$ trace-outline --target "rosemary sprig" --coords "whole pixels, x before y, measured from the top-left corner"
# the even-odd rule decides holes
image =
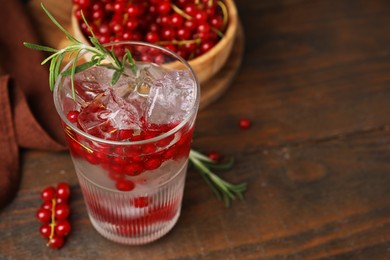
[[[109,68],[115,70],[111,81],[111,85],[114,85],[119,79],[122,74],[124,74],[126,61],[128,63],[133,73],[136,74],[136,67],[130,51],[127,50],[121,61],[117,58],[113,51],[106,48],[99,42],[82,13],[82,17],[92,35],[88,38],[93,46],[83,44],[67,31],[53,16],[45,7],[42,2],[41,4],[42,8],[50,19],[66,36],[66,37],[70,42],[70,44],[64,48],[59,50],[49,47],[26,42],[22,43],[27,47],[36,50],[54,53],[42,61],[42,65],[50,61],[49,72],[49,81],[50,89],[53,90],[55,82],[60,74],[60,70],[61,64],[65,56],[69,54],[69,58],[73,58],[71,68],[61,74],[64,76],[67,75],[71,77],[72,94],[75,99],[74,80],[74,75],[95,65],[103,65],[102,60],[108,60],[110,64]],[[89,52],[93,55],[90,61],[77,66],[76,62],[80,55],[86,51]]]
[[[213,169],[228,169],[234,164],[232,159],[225,163],[217,163],[213,161],[206,156],[194,150],[190,151],[189,159],[190,161],[198,171],[204,179],[211,189],[219,199],[223,199],[227,208],[230,206],[232,200],[235,200],[237,196],[239,199],[243,199],[243,193],[247,187],[247,183],[232,184],[224,180],[210,170]]]

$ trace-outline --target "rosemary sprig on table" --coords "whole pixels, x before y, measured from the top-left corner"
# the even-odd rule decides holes
[[[116,83],[125,70],[125,66],[128,64],[135,75],[136,73],[136,64],[129,50],[126,49],[125,54],[121,60],[117,57],[113,51],[106,48],[99,42],[83,15],[83,19],[92,35],[89,38],[92,46],[81,43],[62,26],[58,22],[41,2],[41,6],[51,20],[66,36],[71,43],[64,48],[59,50],[49,47],[26,42],[22,43],[27,47],[36,50],[54,53],[41,62],[44,64],[50,61],[49,74],[49,79],[50,89],[53,90],[55,82],[60,74],[64,76],[71,76],[72,91],[73,97],[75,99],[74,80],[75,74],[96,65],[103,66],[115,70],[111,82],[112,86]],[[198,171],[215,194],[219,198],[224,200],[226,206],[230,206],[231,201],[237,198],[243,199],[243,193],[247,187],[246,183],[237,184],[232,184],[224,180],[213,172],[212,169],[226,170],[233,166],[233,159],[224,163],[218,163],[210,159],[206,156],[192,149],[189,155],[189,160]],[[69,55],[69,58],[73,57],[71,68],[63,72],[59,72],[65,55]],[[85,51],[93,54],[91,60],[79,65],[76,64],[78,57]],[[102,64],[103,59],[110,62]]]
[[[236,197],[243,199],[243,193],[247,187],[247,183],[232,184],[222,179],[217,175],[210,169],[216,169],[225,170],[231,168],[233,165],[233,158],[224,163],[218,163],[212,160],[206,156],[194,150],[190,150],[189,160],[199,172],[211,189],[219,199],[223,199],[227,207],[229,207],[232,200],[236,200]]]
[[[49,74],[49,81],[50,89],[53,90],[55,82],[60,74],[60,67],[65,56],[74,57],[71,68],[68,70],[62,73],[62,75],[70,75],[71,79],[72,92],[73,98],[75,98],[74,85],[74,75],[95,65],[101,65],[102,60],[108,60],[110,64],[111,69],[115,70],[111,81],[111,85],[114,85],[119,79],[124,72],[126,63],[127,61],[135,75],[136,71],[135,63],[129,50],[127,50],[121,61],[116,56],[113,51],[106,48],[99,42],[82,13],[82,16],[91,33],[90,40],[92,46],[86,45],[82,43],[78,40],[65,29],[52,15],[41,2],[42,8],[53,23],[65,34],[67,39],[70,41],[70,44],[64,48],[59,50],[49,47],[31,43],[23,42],[24,46],[37,50],[54,53],[41,62],[42,65],[50,61]],[[83,52],[84,50],[93,54],[91,60],[80,65],[76,64],[78,58]]]

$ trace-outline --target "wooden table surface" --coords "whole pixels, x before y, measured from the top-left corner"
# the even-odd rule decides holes
[[[236,163],[233,169],[223,173],[223,177],[235,183],[246,181],[249,185],[244,201],[235,201],[231,208],[225,208],[222,202],[217,200],[197,172],[190,168],[188,173],[181,217],[172,231],[160,240],[146,246],[126,246],[113,243],[100,236],[90,224],[71,161],[67,152],[55,153],[28,151],[23,153],[23,178],[17,198],[0,213],[0,259],[306,259],[321,258],[344,259],[390,259],[390,0],[241,0],[236,2],[245,33],[246,44],[242,66],[228,92],[212,105],[199,112],[193,146],[204,153],[215,149],[227,156],[235,156]],[[39,192],[43,187],[67,180],[72,185],[71,218],[73,230],[65,246],[57,251],[46,248],[38,230],[40,225],[35,219],[35,213],[40,204]],[[46,1],[47,5],[60,7],[62,15],[59,19],[67,23],[70,6],[68,1]],[[236,125],[241,117],[248,117],[254,125],[244,132]],[[30,10],[37,10],[38,0],[29,3]],[[42,26],[40,32],[52,29]],[[37,24],[42,19],[36,15]]]

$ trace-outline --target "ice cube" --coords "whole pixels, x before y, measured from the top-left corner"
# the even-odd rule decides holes
[[[137,108],[137,104],[133,104],[129,103],[124,106],[122,106],[115,102],[113,98],[112,100],[111,98],[112,102],[108,103],[107,107],[110,111],[109,119],[111,124],[114,128],[119,130],[122,129],[133,129],[133,130],[142,128],[141,127],[140,114],[139,108]]]
[[[99,89],[105,91],[102,93],[96,93],[93,100],[84,105],[81,114],[81,119],[79,123],[83,130],[93,135],[107,139],[114,137],[117,130],[126,129],[138,130],[141,129],[141,118],[144,114],[146,99],[143,95],[139,95],[135,90],[136,86],[136,81],[135,77],[129,69],[126,69],[114,86],[110,86],[111,78],[103,78],[92,74],[92,78],[102,80],[103,87]],[[102,69],[111,71],[111,73],[107,73],[108,76],[112,75],[112,70],[105,68]],[[91,74],[101,72],[95,70]],[[104,72],[99,75],[102,76]],[[86,81],[86,77],[83,79]]]
[[[139,64],[137,72],[135,76],[128,67],[113,87],[110,85],[113,73],[113,70],[105,67],[94,67],[77,74],[75,78],[75,83],[77,82],[76,93],[80,106],[79,125],[85,132],[98,137],[106,139],[114,139],[118,131],[127,129],[135,131],[141,130],[145,127],[144,122],[146,118],[148,126],[172,123],[176,123],[182,120],[193,106],[195,101],[195,82],[187,71],[169,71],[152,64]]]
[[[109,88],[111,98],[107,104],[107,108],[113,112],[111,119],[113,126],[118,129],[140,129],[142,125],[141,118],[143,116],[146,105],[146,99],[143,95],[139,95],[135,90],[136,86],[134,80],[130,80],[127,82],[122,82],[123,85],[118,86],[118,85]]]
[[[180,71],[174,71],[166,72],[162,78],[155,81],[151,86],[148,98],[146,113],[146,119],[149,124],[164,124],[178,122],[182,120],[193,106],[195,101],[195,83],[188,72],[182,70]]]
[[[104,93],[106,89],[110,86],[111,79],[114,72],[114,70],[101,66],[96,66],[91,68],[75,74],[74,79],[75,93],[79,103],[84,104],[89,102],[95,99],[99,94]]]
[[[101,138],[106,139],[110,139],[111,135],[113,134],[114,130],[110,124],[109,120],[111,115],[111,111],[107,109],[105,105],[106,101],[109,97],[103,94],[99,94],[96,98],[80,111],[78,118],[78,123],[82,130],[91,135]]]
[[[140,96],[147,97],[149,93],[151,85],[159,79],[163,77],[165,71],[153,64],[145,64],[141,63],[139,64],[138,65],[138,71],[135,82],[135,90]]]

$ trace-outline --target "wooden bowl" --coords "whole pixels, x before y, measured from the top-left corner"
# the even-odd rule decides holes
[[[224,0],[226,6],[228,11],[228,23],[227,28],[223,36],[214,47],[204,54],[193,59],[189,61],[190,66],[193,68],[198,78],[200,83],[204,83],[213,77],[223,66],[226,62],[232,50],[234,42],[238,27],[238,19],[237,10],[235,5],[234,0]],[[77,20],[73,14],[74,10],[73,9],[71,19],[71,24],[73,31],[74,35],[77,39],[85,44],[89,44],[83,33],[81,31]]]

